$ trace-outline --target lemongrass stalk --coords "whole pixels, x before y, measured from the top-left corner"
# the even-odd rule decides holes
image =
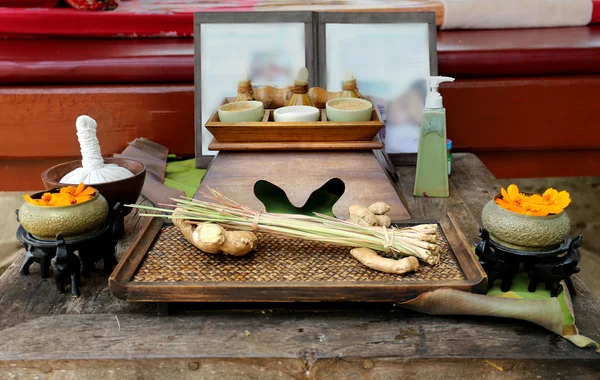
[[[258,226],[254,223],[258,212],[237,203],[210,188],[211,194],[210,198],[215,199],[218,203],[186,198],[174,199],[175,205],[166,205],[169,209],[137,205],[133,207],[172,215],[148,214],[141,214],[145,216],[180,218],[192,221],[213,222],[226,226],[244,230],[258,230],[288,238],[296,238],[354,247],[365,247],[394,254],[413,255],[430,264],[436,264],[439,260],[439,249],[425,249],[437,246],[429,244],[437,231],[437,225],[427,225],[393,229],[365,227],[319,214],[315,217],[296,215],[265,213],[258,213]],[[173,216],[174,207],[181,208],[184,215]]]

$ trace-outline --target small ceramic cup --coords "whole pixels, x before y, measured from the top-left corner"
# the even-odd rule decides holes
[[[219,118],[221,122],[257,122],[262,120],[264,113],[264,106],[262,102],[258,101],[241,101],[239,102],[234,102],[225,104],[219,107],[218,112]]]
[[[274,120],[277,122],[306,122],[315,121],[319,120],[320,115],[320,111],[318,108],[310,106],[287,106],[279,108],[274,111]]]
[[[338,98],[329,100],[326,104],[326,111],[328,120],[336,122],[354,122],[369,121],[371,118],[373,106],[371,102],[363,99],[355,98]]]

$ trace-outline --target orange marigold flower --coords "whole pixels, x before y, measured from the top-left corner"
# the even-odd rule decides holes
[[[27,194],[23,196],[26,201],[27,202],[31,204],[37,205],[41,205],[40,202],[42,200],[36,199],[32,199],[30,195]]]
[[[508,210],[518,213],[524,214],[531,209],[531,205],[529,199],[527,195],[521,193],[516,185],[510,184],[507,189],[501,188],[501,192],[502,198],[498,198],[495,202],[500,206]]]
[[[40,199],[34,199],[29,195],[23,195],[24,199],[29,203],[40,206],[54,206],[52,207],[65,206],[80,203],[90,200],[96,191],[93,187],[87,187],[81,182],[77,187],[73,186],[66,186],[59,189],[59,192],[55,193],[45,192]]]
[[[571,200],[569,193],[565,191],[559,192],[552,188],[547,189],[542,196],[537,194],[529,196],[520,192],[516,185],[512,184],[507,189],[501,188],[501,196],[494,199],[495,203],[501,207],[514,212],[526,215],[539,216],[546,216],[552,214],[557,214],[561,212],[570,204]]]
[[[77,187],[73,195],[76,196],[80,194],[84,191],[85,187],[84,183],[81,182]]]
[[[41,198],[41,200],[44,204],[45,205],[49,205],[51,202],[53,198],[51,193],[44,193]]]
[[[74,186],[68,186],[60,188],[60,194],[75,195],[76,189]]]
[[[538,211],[543,212],[549,214],[557,214],[563,211],[571,202],[570,194],[566,191],[559,192],[552,188],[548,188],[542,196],[536,194],[531,197],[531,202]]]

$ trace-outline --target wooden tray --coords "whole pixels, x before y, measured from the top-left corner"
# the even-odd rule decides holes
[[[348,253],[349,248],[301,240],[290,240],[259,233],[259,251],[240,258],[202,253],[190,244],[174,226],[157,219],[148,220],[139,239],[123,257],[109,279],[109,288],[116,297],[134,302],[315,302],[328,301],[395,302],[411,299],[424,292],[440,288],[450,288],[483,294],[487,289],[487,278],[450,214],[440,225],[443,251],[440,264],[432,267],[424,264],[415,272],[405,275],[395,275],[378,272],[363,266]],[[407,226],[418,222],[403,222],[396,225]]]
[[[220,121],[217,111],[210,117],[205,126],[220,144],[233,143],[320,143],[343,142],[371,142],[383,126],[379,112],[373,107],[370,121],[360,122],[337,122],[327,121],[326,110],[321,110],[321,116],[319,121],[311,122],[274,122],[273,117],[273,109],[265,109],[262,122],[225,123]]]
[[[378,137],[371,141],[342,141],[320,142],[252,142],[222,143],[213,138],[208,147],[210,151],[278,151],[301,150],[307,150],[314,151],[325,150],[330,151],[335,150],[339,151],[358,150],[378,150],[384,148]]]

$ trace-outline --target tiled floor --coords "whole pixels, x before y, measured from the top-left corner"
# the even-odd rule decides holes
[[[580,278],[600,297],[600,177],[562,177],[560,178],[516,179],[504,179],[500,181],[505,187],[512,183],[516,184],[521,191],[541,193],[550,187],[560,190],[566,190],[571,194],[572,202],[566,209],[571,219],[572,227],[572,236],[583,235],[583,245],[580,250],[582,255]]]

